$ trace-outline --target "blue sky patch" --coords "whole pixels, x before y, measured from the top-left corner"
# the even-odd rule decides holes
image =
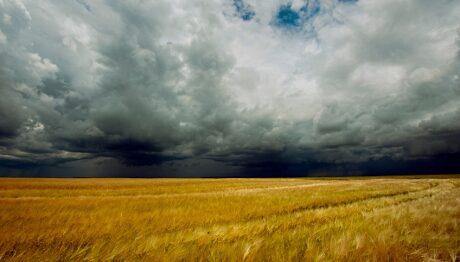
[[[252,19],[255,15],[255,13],[249,5],[244,3],[243,0],[234,0],[233,3],[234,6],[236,10],[238,16],[245,21],[248,21]]]
[[[297,12],[291,8],[291,4],[287,4],[289,5],[285,5],[281,6],[276,15],[275,22],[276,25],[282,27],[291,28],[295,28],[300,26],[301,24],[301,18],[298,12]]]
[[[274,25],[284,28],[291,29],[300,29],[306,22],[314,17],[319,14],[320,10],[321,10],[319,0],[307,0],[303,6],[299,9],[293,9],[291,2],[285,5],[281,5],[274,18]]]

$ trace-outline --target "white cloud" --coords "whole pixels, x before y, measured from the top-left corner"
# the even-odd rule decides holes
[[[254,17],[246,22],[240,18],[231,1],[123,1],[71,2],[2,0],[0,4],[0,79],[2,99],[8,100],[0,109],[4,115],[9,109],[18,113],[0,122],[0,135],[4,133],[11,147],[19,146],[26,151],[27,132],[40,131],[39,138],[47,141],[47,148],[97,154],[114,155],[124,158],[134,151],[152,152],[169,156],[229,156],[239,152],[275,150],[317,150],[317,161],[354,161],[378,157],[405,157],[430,154],[429,145],[410,150],[407,141],[415,139],[421,143],[446,130],[456,135],[460,130],[448,124],[455,116],[444,111],[458,112],[459,80],[459,37],[460,5],[457,1],[399,0],[370,0],[344,4],[334,0],[320,1],[320,11],[314,16],[305,20],[299,29],[291,30],[273,24],[277,9],[289,1],[244,1],[254,10]],[[435,145],[433,152],[453,151],[446,141],[449,136]],[[293,1],[292,8],[297,11],[305,5],[305,1]],[[358,156],[349,150],[363,149],[369,157]],[[407,148],[407,155],[392,149],[396,147]],[[331,148],[338,148],[336,153],[330,153]],[[423,129],[414,124],[423,122]]]

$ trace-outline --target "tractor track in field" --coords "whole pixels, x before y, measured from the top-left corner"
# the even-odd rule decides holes
[[[400,196],[414,195],[420,193],[432,190],[440,186],[439,183],[422,189],[397,193],[384,194],[358,199],[326,205],[299,207],[293,210],[273,213],[263,216],[256,216],[248,219],[235,222],[213,223],[208,226],[202,225],[184,230],[177,230],[165,232],[158,232],[160,238],[168,238],[175,235],[180,232],[189,233],[195,236],[185,241],[174,242],[169,244],[173,245],[178,244],[192,244],[198,239],[202,237],[207,237],[215,235],[218,242],[235,242],[239,236],[235,236],[230,238],[225,238],[225,236],[222,232],[228,231],[235,226],[248,226],[257,221],[264,220],[264,222],[290,215],[293,216],[300,216],[302,213],[311,212],[333,208],[339,208],[372,201],[373,200],[378,200],[389,199]],[[361,210],[357,215],[374,211],[380,209],[399,205],[410,202],[419,200],[437,195],[442,191],[437,192],[430,192],[417,196],[394,200],[393,203],[386,203]],[[282,227],[283,231],[295,229],[299,224],[285,225],[280,224],[276,226],[272,226],[270,230],[263,230],[259,232],[251,235],[255,236],[270,233],[274,233],[280,227]],[[326,224],[338,219],[354,216],[346,214],[342,216],[335,216],[327,218],[315,219],[301,225],[320,223]],[[216,231],[217,233],[211,235],[211,232]]]

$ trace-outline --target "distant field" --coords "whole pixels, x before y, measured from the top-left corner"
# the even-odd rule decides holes
[[[26,261],[87,260],[123,260],[172,261],[181,260],[248,261],[260,260],[271,261],[404,261],[460,261],[460,177],[440,178],[421,178],[283,179],[28,179],[0,178],[0,260]]]

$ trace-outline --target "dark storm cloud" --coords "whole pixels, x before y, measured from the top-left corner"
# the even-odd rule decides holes
[[[2,175],[52,175],[77,176],[80,169],[84,176],[219,176],[338,175],[460,171],[460,165],[456,164],[460,150],[460,54],[459,50],[460,4],[449,0],[433,1],[215,1],[54,1],[0,0],[0,170]],[[290,14],[279,15],[286,6]],[[295,24],[295,30],[282,24]]]

